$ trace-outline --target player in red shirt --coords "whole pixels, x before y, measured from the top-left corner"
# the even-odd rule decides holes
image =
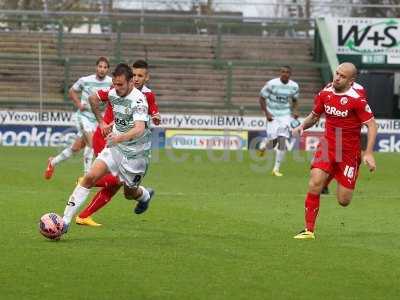
[[[110,173],[109,173],[96,182],[96,186],[102,188],[93,198],[86,208],[76,217],[76,223],[80,225],[97,226],[102,226],[93,220],[91,216],[97,211],[107,204],[117,192],[120,189],[121,185],[118,179]],[[132,65],[134,86],[142,92],[146,97],[148,104],[148,112],[151,117],[154,124],[159,126],[160,122],[160,116],[157,103],[155,98],[155,94],[144,84],[149,80],[148,63],[142,60],[138,60]],[[105,137],[112,127],[114,118],[112,108],[110,103],[108,103],[103,119],[104,124],[107,124],[102,131],[98,125],[92,139],[94,153],[96,157],[102,151],[106,144]]]
[[[352,87],[361,97],[365,97],[366,101],[367,99],[367,94],[365,88],[360,84],[356,82],[353,82]],[[329,194],[329,190],[328,187],[330,183],[333,178],[332,176],[329,176],[321,193],[322,194]],[[325,89],[331,88],[333,84],[333,82],[329,82],[324,88]],[[364,139],[364,135],[362,135],[362,144],[365,144],[363,143]]]
[[[345,206],[350,204],[355,186],[361,161],[361,151],[360,138],[362,125],[366,125],[368,129],[368,138],[367,147],[362,159],[370,171],[374,171],[376,167],[373,151],[377,130],[377,126],[370,108],[365,98],[358,93],[352,86],[357,73],[355,66],[350,63],[342,63],[336,70],[332,86],[321,90],[315,99],[314,109],[305,119],[301,125],[293,129],[293,134],[298,135],[318,122],[321,115],[325,114],[326,121],[324,137],[320,141],[312,163],[308,191],[305,201],[305,229],[293,238],[300,239],[315,239],[314,228],[320,205],[320,193],[330,175],[338,181],[337,193],[337,199],[340,205]]]

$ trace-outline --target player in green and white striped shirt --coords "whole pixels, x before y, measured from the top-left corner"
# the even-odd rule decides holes
[[[109,63],[106,57],[100,57],[96,63],[96,73],[91,75],[79,78],[69,90],[69,96],[78,109],[75,115],[76,128],[78,132],[77,137],[73,144],[65,149],[55,157],[49,157],[47,166],[44,177],[49,180],[52,176],[56,165],[67,159],[84,148],[84,173],[87,173],[90,168],[93,159],[92,142],[93,133],[97,125],[97,121],[91,109],[88,99],[91,94],[93,94],[100,89],[107,88],[112,84],[112,79],[107,74],[109,70]],[[105,104],[102,110],[103,112],[105,108]]]
[[[70,197],[64,212],[63,220],[66,225],[66,231],[73,217],[87,198],[96,181],[109,172],[118,177],[124,187],[124,194],[127,199],[134,199],[138,201],[134,211],[137,215],[146,211],[154,192],[153,190],[144,188],[140,184],[147,171],[151,146],[151,133],[148,127],[149,117],[146,96],[134,87],[132,70],[127,64],[119,64],[113,72],[113,87],[103,90],[99,90],[96,94],[89,97],[93,111],[101,127],[105,132],[108,127],[103,123],[101,114],[98,107],[100,101],[109,101],[112,105],[114,116],[114,125],[111,132],[107,136],[107,146],[99,155],[88,172],[77,186]]]
[[[272,149],[276,146],[275,164],[272,171],[272,175],[280,177],[284,175],[280,172],[280,165],[284,157],[286,150],[286,140],[290,138],[291,123],[298,118],[297,108],[299,95],[299,85],[294,81],[290,80],[291,72],[291,68],[288,66],[283,66],[280,70],[280,77],[269,80],[261,90],[259,100],[260,106],[265,115],[267,120],[266,131],[267,136],[265,140],[260,143],[259,151],[259,155],[264,155],[266,149]]]

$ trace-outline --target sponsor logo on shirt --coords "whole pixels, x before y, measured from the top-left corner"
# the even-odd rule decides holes
[[[324,104],[325,109],[325,113],[327,114],[336,116],[341,117],[347,117],[348,115],[348,110],[342,111],[338,109],[335,107]]]

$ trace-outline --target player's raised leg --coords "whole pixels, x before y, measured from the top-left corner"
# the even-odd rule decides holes
[[[337,182],[337,199],[339,204],[344,207],[350,204],[357,180],[359,171],[359,167],[361,162],[360,153],[359,151],[352,153],[345,153],[343,156],[341,161],[337,163],[337,171],[335,175],[335,178]]]
[[[344,207],[348,206],[351,202],[353,194],[353,189],[351,189],[342,185],[343,184],[338,183],[337,190],[337,200],[340,205]]]
[[[85,147],[85,142],[83,138],[81,137],[77,137],[73,144],[70,146],[66,148],[56,156],[54,157],[49,157],[48,160],[47,166],[44,174],[44,178],[48,180],[51,179],[54,173],[56,165],[68,159],[76,153],[78,152]]]
[[[269,151],[273,149],[275,146],[277,142],[277,130],[278,122],[271,117],[271,118],[267,118],[266,127],[266,137],[261,141],[257,150],[256,154],[261,157],[265,155],[267,150]]]
[[[261,157],[265,155],[266,148],[267,146],[267,142],[268,142],[265,138],[261,140],[256,150],[256,154]]]

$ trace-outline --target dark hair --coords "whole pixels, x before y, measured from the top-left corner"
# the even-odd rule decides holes
[[[113,77],[124,75],[127,81],[130,81],[133,77],[133,72],[131,68],[126,64],[125,63],[121,63],[117,65],[112,73]]]
[[[109,61],[106,57],[102,56],[101,56],[97,59],[96,64],[96,66],[99,65],[100,62],[104,62],[106,63],[108,68],[110,67]]]
[[[291,67],[287,65],[284,65],[280,67],[283,68],[288,69],[291,73],[292,69]]]
[[[148,69],[148,63],[145,61],[140,59],[138,60],[137,60],[133,63],[132,68]]]

